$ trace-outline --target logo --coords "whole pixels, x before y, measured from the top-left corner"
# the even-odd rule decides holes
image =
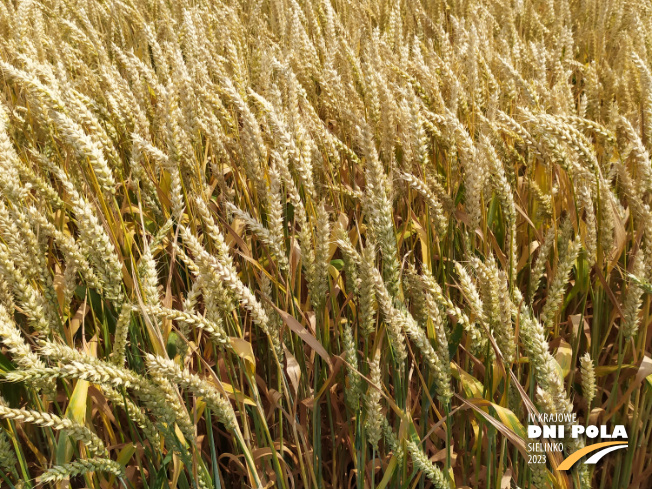
[[[535,440],[540,438],[545,441],[528,443],[529,463],[546,463],[546,452],[564,452],[565,442],[569,440],[577,440],[582,434],[588,439],[599,438],[603,440],[611,439],[614,441],[603,441],[586,446],[568,455],[556,469],[565,471],[571,469],[575,463],[587,455],[593,454],[582,463],[587,464],[595,464],[607,454],[620,449],[628,447],[627,434],[624,425],[615,425],[611,431],[607,425],[592,425],[584,426],[576,423],[576,414],[542,414],[535,416],[529,415],[529,423],[536,422],[540,424],[528,424],[528,439]]]
[[[606,455],[611,452],[622,448],[626,448],[629,444],[621,442],[615,441],[613,442],[605,442],[589,445],[575,452],[569,456],[559,465],[558,470],[568,470],[581,458],[590,453],[597,451],[597,452],[586,460],[583,464],[595,464]]]

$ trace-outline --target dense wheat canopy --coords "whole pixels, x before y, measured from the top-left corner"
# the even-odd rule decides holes
[[[652,475],[652,363],[650,302],[652,259],[652,3],[639,0],[0,0],[0,487],[257,488],[644,488]],[[593,440],[566,438],[565,453],[533,453],[526,432],[529,414],[577,415],[577,424],[625,425],[630,445],[594,465],[578,464],[568,473],[556,468],[565,456]]]

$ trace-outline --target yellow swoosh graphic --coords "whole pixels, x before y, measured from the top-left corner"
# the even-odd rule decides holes
[[[609,446],[618,445],[626,445],[627,443],[623,441],[614,441],[612,442],[604,442],[590,445],[583,448],[575,452],[569,456],[558,466],[558,470],[569,470],[579,459],[588,454],[595,451]]]

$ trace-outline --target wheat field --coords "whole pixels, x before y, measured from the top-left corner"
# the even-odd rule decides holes
[[[647,488],[652,475],[652,363],[650,297],[652,290],[652,3],[639,0],[0,0],[0,487],[192,489],[226,488],[489,489]],[[536,452],[527,436],[528,419],[541,414],[556,416],[566,425],[624,425],[630,444],[594,465],[578,464],[566,472],[557,468],[564,457],[596,440],[566,437],[564,452]]]

